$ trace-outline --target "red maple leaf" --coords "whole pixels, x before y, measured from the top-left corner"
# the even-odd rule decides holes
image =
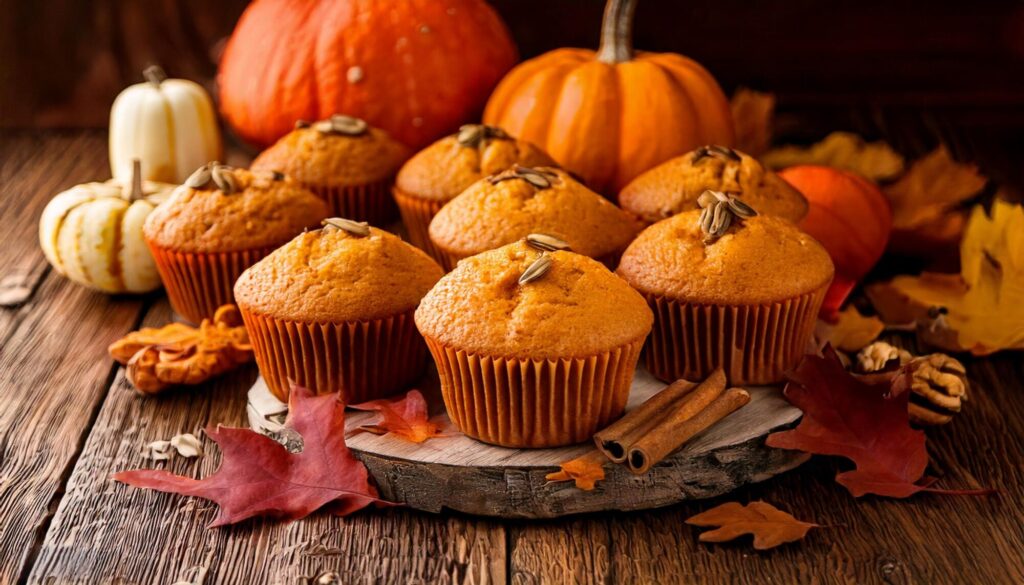
[[[426,401],[421,393],[415,389],[409,391],[403,398],[396,400],[381,399],[348,406],[357,410],[378,412],[380,416],[373,424],[360,426],[359,430],[380,434],[384,434],[389,432],[415,443],[421,443],[427,439],[441,435],[439,425],[429,421],[429,415]]]
[[[831,346],[827,344],[822,357],[807,354],[790,377],[784,392],[787,399],[805,413],[796,429],[774,433],[768,436],[766,444],[772,447],[797,450],[815,454],[841,456],[852,460],[856,466],[855,470],[839,473],[835,479],[857,498],[867,493],[904,499],[920,491],[972,494],[991,494],[991,490],[965,491],[944,491],[928,487],[934,479],[928,477],[920,484],[928,463],[924,432],[910,428],[907,409],[909,398],[907,372],[899,372],[895,376],[877,376],[873,378],[858,378],[846,371]]]
[[[290,453],[273,439],[247,429],[210,426],[205,432],[221,447],[222,463],[215,473],[201,480],[177,475],[161,470],[137,470],[114,473],[113,479],[138,487],[208,499],[218,503],[219,513],[210,527],[232,524],[260,514],[295,521],[328,504],[330,511],[342,516],[379,501],[364,465],[351,454],[344,440],[344,406],[335,394],[315,396],[305,388],[293,387],[290,395],[289,416],[285,425],[302,435],[303,447],[300,453]]]

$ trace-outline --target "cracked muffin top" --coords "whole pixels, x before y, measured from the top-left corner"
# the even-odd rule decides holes
[[[592,356],[646,338],[652,326],[653,315],[644,299],[623,280],[594,259],[569,251],[542,252],[522,240],[463,260],[452,272],[444,276],[424,298],[415,315],[416,325],[422,334],[445,345],[474,353],[492,356],[539,359]],[[542,257],[549,259],[551,264],[534,279],[520,284],[523,273]]]
[[[710,144],[672,159],[640,175],[626,186],[619,195],[619,205],[647,223],[653,223],[680,213],[698,208],[697,199],[706,189],[738,195],[762,214],[778,216],[797,224],[807,213],[808,204],[800,192],[773,172],[767,169],[756,159],[736,150]]]
[[[390,137],[385,131],[371,127],[360,119],[347,116],[334,116],[311,124],[300,122],[297,128],[280,139],[257,157],[250,166],[254,170],[272,170],[281,172],[304,184],[325,187],[344,187],[377,182],[392,177],[410,154],[408,148]]]
[[[327,224],[323,229],[302,233],[245,271],[234,285],[236,303],[252,311],[282,319],[307,322],[334,322],[378,319],[407,312],[415,308],[423,297],[443,274],[441,267],[423,252],[390,233],[360,224],[365,233],[356,233]],[[326,220],[345,225],[344,220]]]
[[[533,168],[514,166],[508,170],[479,181],[442,208],[429,225],[429,236],[434,245],[450,254],[465,257],[511,243],[532,233],[546,233],[564,240],[570,244],[573,250],[590,257],[600,259],[621,253],[643,227],[631,215],[577,181],[561,169],[546,167]]]
[[[644,230],[623,254],[617,273],[642,293],[702,304],[751,305],[784,301],[828,286],[834,275],[833,263],[824,248],[812,237],[782,218],[760,215],[733,222],[721,236],[710,242],[701,227],[701,211],[688,211],[657,223]]]
[[[511,137],[500,128],[483,125],[465,125],[459,132],[439,140],[413,156],[400,170],[396,179],[396,189],[405,195],[443,203],[451,200],[481,178],[501,172],[517,164],[525,166],[555,166],[554,161],[542,150],[530,143]]]
[[[176,188],[167,201],[160,205],[148,216],[143,229],[147,242],[158,247],[186,253],[227,252],[279,246],[307,228],[317,226],[328,213],[325,203],[293,180],[271,172],[253,172],[221,166],[233,177],[232,188],[225,192],[212,179],[196,189],[184,184]]]

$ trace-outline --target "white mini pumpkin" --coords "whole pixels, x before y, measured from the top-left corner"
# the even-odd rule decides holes
[[[109,132],[109,155],[112,176],[123,181],[130,181],[133,158],[142,160],[143,179],[180,184],[197,168],[212,160],[222,160],[222,141],[212,102],[206,91],[198,83],[181,79],[167,79],[160,67],[152,66],[144,71],[146,82],[130,86],[118,95],[111,109]]]
[[[159,288],[161,283],[155,264],[143,238],[142,226],[149,213],[168,196],[175,185],[137,180],[126,182],[113,179],[105,182],[96,182],[77,185],[55,196],[45,208],[40,219],[39,238],[44,255],[57,272],[80,284],[108,293],[143,293]]]

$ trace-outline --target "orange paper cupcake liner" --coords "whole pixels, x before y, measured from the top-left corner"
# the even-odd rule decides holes
[[[441,381],[442,393],[449,417],[462,432],[481,441],[507,447],[534,448],[562,446],[589,441],[594,433],[622,414],[627,400],[643,340],[639,340],[600,354],[584,357],[541,360],[485,356],[454,348],[427,337],[426,341],[437,365]]]
[[[441,264],[445,254],[433,244],[429,237],[429,226],[431,221],[444,205],[444,202],[423,199],[409,195],[395,187],[393,191],[394,199],[397,204],[403,222],[408,231],[410,242],[414,245],[427,253]]]
[[[661,380],[672,381],[679,379],[702,380],[718,367],[722,366],[731,384],[770,384],[782,381],[786,371],[794,367],[806,350],[826,288],[787,300],[765,305],[731,306],[687,303],[655,295],[645,295],[656,317],[645,354],[645,362],[650,372]]]
[[[151,245],[149,247],[173,308],[181,316],[194,323],[199,323],[204,318],[212,317],[219,306],[234,302],[233,289],[235,282],[244,270],[264,257],[276,248],[270,247],[230,252],[208,253],[189,253],[163,249]]]
[[[412,311],[377,320],[330,323],[311,323],[278,319],[239,307],[252,343],[258,368],[272,393],[280,400],[287,402],[291,380],[321,395],[339,390],[345,404],[355,404],[391,395],[408,387],[422,375],[426,362],[426,347],[414,323]]]
[[[365,221],[374,226],[384,227],[396,220],[399,216],[395,203],[390,194],[392,177],[383,180],[362,185],[342,186],[329,186],[306,185],[304,186],[327,203],[332,217],[342,217],[358,221]]]

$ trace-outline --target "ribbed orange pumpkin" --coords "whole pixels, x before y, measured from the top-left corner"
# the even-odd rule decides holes
[[[520,64],[503,79],[491,97],[484,112],[484,122],[502,127],[513,135],[539,145],[564,167],[582,177],[591,188],[611,196],[637,175],[669,159],[706,144],[732,145],[734,137],[729,103],[711,74],[695,61],[677,54],[633,53],[632,30],[635,0],[608,0],[605,9],[600,48],[596,51],[570,48],[557,49]]]
[[[359,117],[412,147],[421,147],[457,129],[460,124],[478,116],[492,88],[517,61],[517,51],[505,25],[495,11],[483,0],[255,0],[244,12],[224,51],[218,78],[221,110],[226,120],[244,140],[265,147],[291,130],[297,119],[318,120],[340,113]]]
[[[799,165],[782,170],[779,175],[802,193],[808,201],[810,211],[800,223],[800,227],[820,242],[830,254],[836,269],[835,277],[821,309],[821,316],[830,321],[837,318],[839,308],[854,286],[877,262],[885,251],[892,225],[892,212],[888,199],[874,183],[854,173],[828,167],[812,165]]]

